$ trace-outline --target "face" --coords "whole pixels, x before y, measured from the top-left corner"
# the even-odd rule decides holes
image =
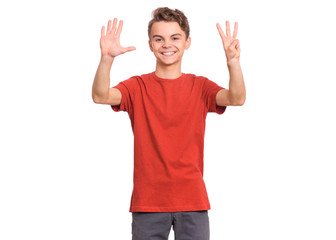
[[[187,40],[186,38],[185,32],[182,30],[177,22],[167,22],[162,21],[156,22],[152,25],[150,36],[149,45],[151,50],[154,54],[157,60],[157,64],[166,65],[181,64],[182,57],[185,49],[186,51],[190,46],[191,40],[189,36]]]

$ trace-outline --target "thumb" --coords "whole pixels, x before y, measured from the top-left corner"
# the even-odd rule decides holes
[[[239,47],[239,41],[240,40],[237,39],[233,40],[233,41],[230,46],[230,47],[233,51],[233,49],[238,49]]]
[[[132,51],[137,49],[133,46],[129,47],[124,48],[124,52],[127,52]]]

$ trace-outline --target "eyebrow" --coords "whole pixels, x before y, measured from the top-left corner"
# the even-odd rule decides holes
[[[178,33],[176,33],[170,36],[171,37],[178,36],[182,36],[182,34]],[[153,35],[153,38],[158,37],[163,38],[163,36],[159,35]]]

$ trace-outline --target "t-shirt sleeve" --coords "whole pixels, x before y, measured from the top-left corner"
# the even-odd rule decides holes
[[[111,106],[112,108],[115,112],[124,111],[128,112],[130,115],[133,111],[133,103],[134,97],[136,93],[137,83],[137,79],[134,77],[133,77],[129,79],[121,82],[112,88],[116,88],[121,92],[122,98],[121,97],[121,102],[119,105],[115,105]]]
[[[208,112],[214,112],[218,114],[223,114],[226,109],[226,106],[223,107],[216,104],[216,96],[219,90],[224,89],[224,88],[218,85],[214,82],[206,78],[205,78],[202,91],[203,97],[205,101],[206,106],[208,110]]]

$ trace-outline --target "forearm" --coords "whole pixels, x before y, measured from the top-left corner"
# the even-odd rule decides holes
[[[114,60],[114,58],[107,56],[102,56],[95,76],[92,88],[92,97],[94,101],[94,102],[98,102],[107,98],[109,93],[110,83],[110,72],[112,64]]]
[[[236,103],[239,105],[243,105],[245,101],[246,96],[246,92],[242,70],[239,61],[240,60],[236,61],[228,62],[227,66],[228,66],[229,73],[230,77],[229,84],[229,91],[230,97],[232,102]]]

